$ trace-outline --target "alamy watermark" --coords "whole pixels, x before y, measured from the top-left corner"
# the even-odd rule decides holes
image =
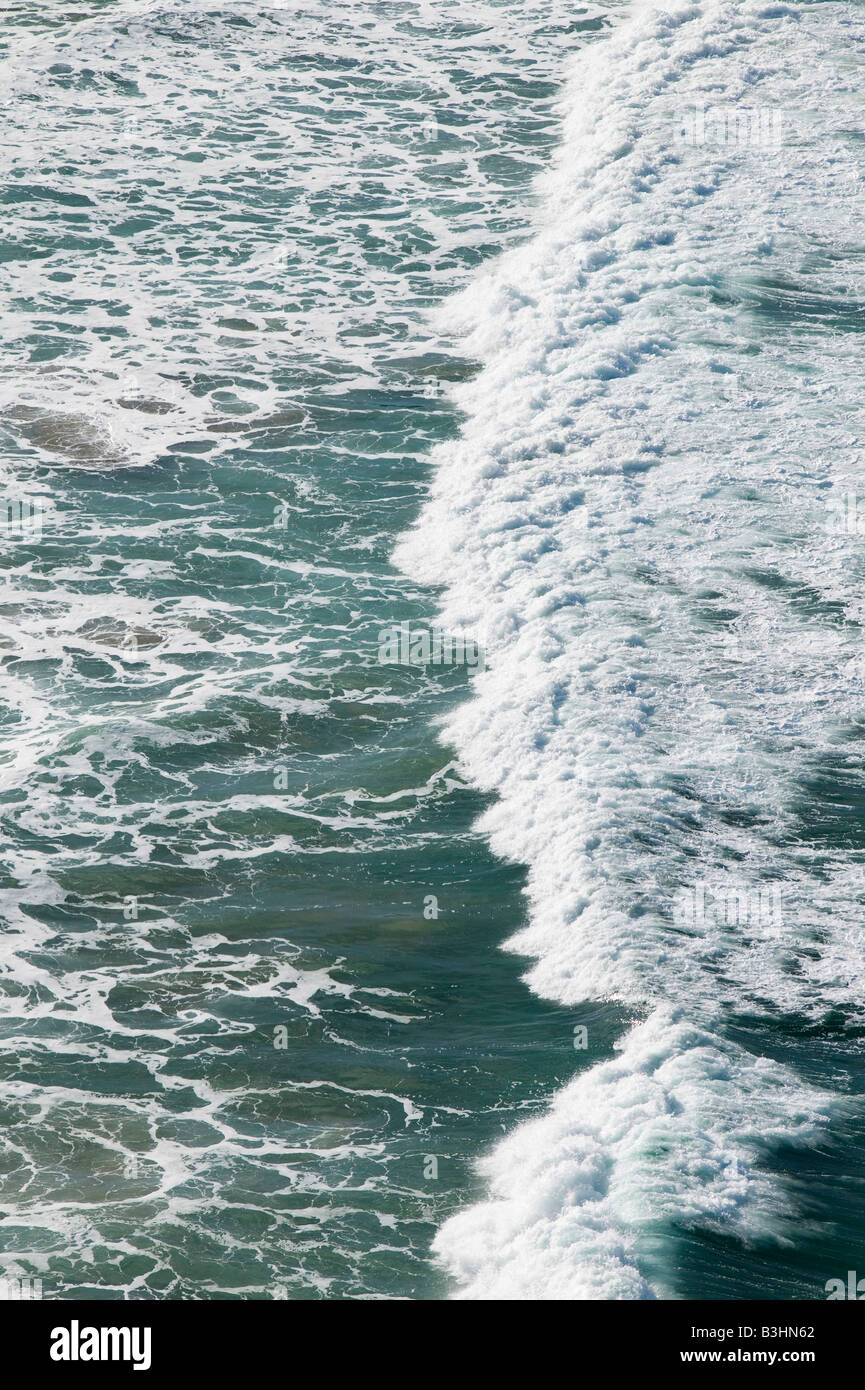
[[[26,1277],[7,1277],[0,1277],[0,1301],[42,1301],[42,1279]]]
[[[53,504],[42,498],[29,498],[25,497],[0,500],[0,535],[32,539],[41,539],[45,519],[53,510]]]
[[[824,1286],[828,1300],[844,1300],[861,1301],[865,1300],[865,1278],[858,1279],[856,1271],[848,1270],[846,1282],[840,1278],[829,1279]]]
[[[696,101],[677,115],[677,143],[698,147],[776,148],[784,144],[789,126],[787,113],[779,108],[758,106],[748,107],[737,104],[707,105],[702,101]]]
[[[378,639],[378,664],[433,666],[463,665],[474,671],[485,668],[483,648],[477,638],[457,633],[448,633],[436,627],[412,629],[410,623],[404,622],[379,631]]]
[[[693,886],[680,888],[673,901],[673,920],[679,926],[698,926],[704,923],[716,923],[729,926],[747,925],[780,928],[783,924],[783,917],[780,885],[751,885],[740,883],[711,885],[700,881]]]
[[[855,491],[835,488],[826,503],[827,517],[826,527],[833,535],[865,535],[865,501],[859,497]]]

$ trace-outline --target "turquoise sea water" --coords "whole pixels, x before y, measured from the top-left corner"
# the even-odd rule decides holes
[[[459,439],[466,415],[450,388],[476,380],[482,362],[428,313],[531,232],[540,174],[562,140],[561,85],[573,54],[604,42],[627,9],[538,0],[270,4],[106,0],[67,5],[20,2],[0,19],[3,352],[0,379],[4,505],[0,607],[0,991],[0,1274],[41,1280],[44,1298],[442,1298],[457,1290],[453,1267],[430,1252],[443,1221],[483,1200],[488,1184],[475,1162],[613,1048],[651,1009],[633,990],[589,989],[568,1003],[525,984],[526,959],[498,948],[528,921],[525,864],[496,855],[476,823],[495,798],[474,786],[441,727],[472,695],[466,668],[382,665],[379,633],[393,624],[434,625],[442,589],[392,563],[395,545],[416,519],[432,479],[431,450]],[[662,1124],[640,1139],[638,1201],[660,1213],[638,1221],[640,1268],[660,1297],[797,1299],[822,1296],[824,1280],[856,1267],[863,1212],[861,1119],[843,1106],[817,1141],[794,1149],[768,1120],[763,1151],[743,1137],[749,1163],[783,1187],[793,1203],[773,1231],[736,1226],[737,1198],[713,1225],[676,1184],[716,1182],[715,1157],[677,1145],[673,1099]],[[781,998],[767,1014],[745,989],[727,1012],[725,1037],[749,1056],[793,1064],[804,1083],[847,1098],[861,1091],[861,1019],[840,1006],[815,1018]],[[809,851],[821,836],[856,857],[862,836],[858,772],[825,765],[777,841]],[[744,306],[755,357],[776,332],[860,332],[860,317],[826,312],[827,300],[768,278],[755,308],[753,287],[712,286]],[[642,871],[610,855],[605,872],[637,886],[629,932],[643,931]],[[726,822],[744,834],[774,814],[768,792],[759,808],[731,799]],[[725,632],[727,595],[705,583],[703,633]],[[603,735],[619,688],[597,683],[591,718]],[[655,830],[621,801],[613,807],[634,845]],[[447,522],[423,535],[431,557],[448,551]],[[567,1174],[556,1197],[566,1211],[582,1188]],[[614,1116],[600,1127],[612,1148],[621,1136]],[[679,964],[664,954],[672,994]],[[516,676],[515,706],[533,676]],[[600,1150],[592,1173],[614,1171]]]
[[[3,428],[7,497],[27,501],[39,523],[4,536],[3,1065],[2,1251],[8,1269],[43,1278],[43,1297],[415,1297],[444,1291],[427,1251],[438,1222],[479,1189],[470,1161],[575,1069],[571,1012],[532,998],[497,945],[523,918],[519,869],[499,864],[471,828],[482,805],[435,736],[435,721],[467,692],[465,668],[391,668],[376,661],[380,628],[435,618],[435,594],[394,571],[388,557],[424,495],[429,447],[460,428],[443,386],[475,369],[425,327],[424,312],[524,229],[529,185],[556,136],[552,101],[564,56],[601,22],[558,4],[541,17],[529,6],[401,5],[126,5],[16,5],[3,18],[5,119]],[[428,894],[438,898],[438,918],[423,917]]]

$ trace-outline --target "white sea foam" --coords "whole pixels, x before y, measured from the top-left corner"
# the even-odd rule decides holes
[[[861,1015],[863,999],[862,866],[838,813],[833,823],[819,788],[836,778],[862,794],[859,726],[865,693],[858,537],[827,523],[827,503],[865,484],[856,442],[863,432],[859,329],[865,293],[857,70],[865,43],[860,13],[850,4],[677,3],[636,6],[610,37],[578,54],[564,97],[562,150],[542,186],[536,233],[446,306],[442,322],[485,367],[455,394],[467,417],[460,441],[440,448],[431,498],[396,554],[404,570],[444,588],[442,623],[485,632],[488,667],[446,731],[472,780],[499,795],[482,824],[498,854],[529,866],[530,923],[508,945],[536,959],[527,979],[536,992],[567,1003],[608,996],[649,1011],[612,1060],[587,1071],[558,1097],[549,1116],[519,1129],[489,1159],[490,1199],[446,1224],[436,1246],[469,1297],[632,1298],[670,1290],[650,1237],[676,1221],[783,1240],[786,1196],[765,1172],[742,1183],[720,1178],[737,1151],[750,1159],[777,1141],[813,1142],[835,1102],[784,1066],[760,1060],[725,1038],[730,1012],[822,1019],[832,1007]],[[778,889],[779,914],[675,913],[684,892],[722,902]]]
[[[753,1058],[684,1021],[679,1010],[660,1009],[628,1035],[616,1059],[587,1070],[557,1097],[548,1116],[517,1129],[483,1166],[491,1181],[492,1199],[452,1219],[439,1240],[440,1248],[474,1297],[516,1299],[648,1299],[664,1293],[663,1260],[654,1284],[645,1277],[646,1255],[654,1239],[661,1252],[672,1221],[725,1231],[732,1227],[747,1238],[784,1237],[792,1211],[785,1195],[756,1165],[773,1143],[799,1144],[815,1140],[824,1117],[811,1096],[777,1065]]]

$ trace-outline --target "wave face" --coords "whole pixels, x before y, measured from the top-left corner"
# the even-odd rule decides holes
[[[520,1127],[484,1161],[489,1196],[442,1226],[436,1248],[467,1298],[623,1298],[670,1296],[669,1232],[698,1228],[743,1241],[788,1242],[797,1204],[779,1154],[823,1144],[848,1110],[844,1078],[822,1081],[798,1059],[797,1040],[808,1034],[844,1044],[863,1024],[863,629],[861,336],[865,295],[858,79],[865,43],[859,7],[723,2],[637,6],[607,38],[577,54],[564,97],[562,148],[543,184],[534,238],[494,263],[446,308],[443,324],[485,368],[455,394],[466,420],[459,440],[438,446],[434,491],[396,558],[411,575],[444,587],[442,623],[485,632],[488,666],[445,729],[473,783],[498,797],[480,823],[498,856],[528,865],[529,924],[506,944],[535,960],[527,978],[535,993],[572,1006],[599,999],[623,1001],[635,1018],[612,1057],[592,1059],[543,1116]]]

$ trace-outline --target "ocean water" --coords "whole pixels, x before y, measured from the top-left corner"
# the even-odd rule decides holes
[[[860,364],[865,293],[860,82],[865,33],[860,3],[587,4],[550,0],[295,3],[20,0],[0,20],[3,357],[1,361],[0,879],[0,1275],[61,1299],[804,1299],[862,1262],[865,611]],[[483,665],[382,661],[382,633],[401,625],[477,639]]]

